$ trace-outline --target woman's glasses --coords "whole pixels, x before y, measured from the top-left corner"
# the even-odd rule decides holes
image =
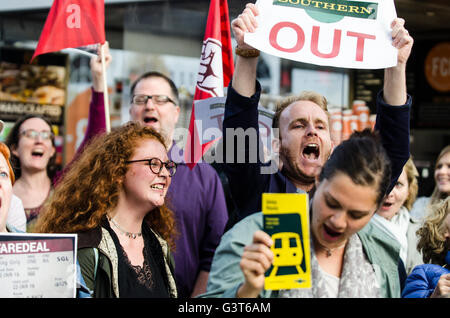
[[[53,137],[53,133],[50,131],[40,131],[40,132],[33,129],[29,129],[22,131],[20,134],[27,137],[28,138],[36,140],[39,136],[44,140],[52,139]]]
[[[150,169],[153,173],[158,174],[162,171],[163,166],[165,167],[171,177],[175,174],[177,166],[175,162],[171,161],[164,162],[162,161],[158,158],[149,158],[151,159],[146,159],[127,161],[126,163],[144,162],[148,162],[147,163]]]

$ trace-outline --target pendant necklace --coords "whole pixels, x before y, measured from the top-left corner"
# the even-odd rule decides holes
[[[128,238],[135,239],[138,237],[142,236],[142,232],[134,233],[126,231],[119,226],[120,225],[116,223],[113,218],[111,218],[107,215],[108,220],[109,220],[114,227],[120,231],[120,233],[128,237]]]
[[[326,256],[329,257],[332,255],[332,252],[345,246],[347,242],[345,242],[345,243],[341,245],[334,248],[330,248],[323,246],[326,251]]]

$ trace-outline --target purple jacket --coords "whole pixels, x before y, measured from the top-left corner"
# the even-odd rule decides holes
[[[193,290],[199,271],[205,271],[209,272],[215,250],[219,243],[224,231],[228,216],[224,193],[220,179],[216,171],[208,163],[199,163],[191,170],[184,162],[176,159],[183,158],[183,153],[173,141],[173,145],[169,151],[169,158],[177,163],[177,171],[173,178],[167,194],[166,202],[168,207],[173,210],[175,215],[178,235],[175,241],[176,249],[173,253],[175,261],[175,277],[179,297],[189,297]],[[103,93],[93,92],[90,107],[88,123],[88,129],[97,133],[104,132],[106,127],[104,110]],[[88,140],[85,138],[79,149],[84,146]]]
[[[212,166],[206,163],[199,163],[191,170],[183,161],[179,161],[175,158],[183,158],[182,150],[178,148],[174,142],[169,152],[169,158],[177,162],[177,171],[173,178],[167,194],[167,204],[175,213],[179,235],[176,241],[176,249],[173,253],[175,261],[175,275],[179,293],[179,297],[189,297],[192,291],[199,271],[201,270],[209,272],[216,247],[217,247],[224,232],[225,226],[228,219],[228,215],[223,188],[219,176]]]

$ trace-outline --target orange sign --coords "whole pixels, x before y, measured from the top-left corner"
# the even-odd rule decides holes
[[[72,160],[77,148],[80,144],[82,142],[87,125],[89,110],[89,106],[91,98],[92,93],[91,88],[87,88],[87,89],[77,95],[71,103],[67,109],[66,126],[66,133],[65,156],[65,164],[69,163]]]
[[[442,42],[433,47],[429,52],[425,60],[425,76],[430,86],[437,91],[442,92],[450,92],[450,42]]]

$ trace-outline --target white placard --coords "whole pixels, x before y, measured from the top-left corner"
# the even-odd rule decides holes
[[[260,12],[257,17],[258,27],[254,33],[245,33],[244,42],[266,53],[288,59],[316,65],[363,69],[374,69],[391,67],[397,65],[397,49],[392,46],[391,30],[390,25],[396,17],[395,7],[393,0],[354,1],[342,0],[316,1],[308,0],[258,0],[256,4]]]
[[[77,234],[47,234],[25,233],[2,233],[0,236],[0,298],[75,298],[76,294],[76,258]]]
[[[344,107],[348,105],[349,98],[348,94],[349,90],[349,77],[347,73],[343,72],[336,72],[316,70],[293,68],[291,78],[292,83],[291,90],[294,94],[300,94],[301,91],[308,90],[314,91],[321,94],[327,98],[329,107],[333,106]]]
[[[219,138],[222,136],[222,126],[224,115],[226,96],[222,97],[216,97],[195,101],[195,115],[197,126],[197,131],[202,135],[202,144]],[[268,138],[270,139],[272,135],[272,121],[274,112],[259,105],[258,110],[259,133],[262,139]],[[270,142],[267,142],[268,147],[270,147]]]

